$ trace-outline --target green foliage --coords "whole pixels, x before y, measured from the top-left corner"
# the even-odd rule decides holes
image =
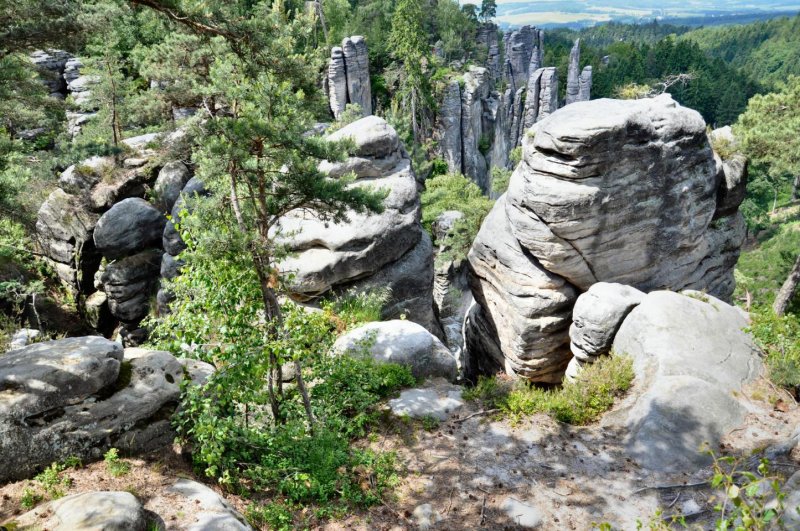
[[[737,140],[741,143],[742,150],[756,164],[762,164],[767,171],[765,176],[776,193],[784,185],[800,175],[800,77],[792,77],[785,83],[779,83],[777,92],[755,96],[747,103],[747,110],[740,117],[734,128]]]
[[[763,350],[766,355],[765,362],[768,368],[770,380],[779,385],[795,390],[800,384],[800,319],[797,314],[788,313],[780,317],[776,316],[771,307],[767,306],[758,308],[750,314],[752,320],[749,329],[759,347]]]
[[[481,4],[479,16],[482,21],[487,22],[494,18],[496,14],[497,7],[496,0],[481,0]]]
[[[437,38],[441,43],[441,50],[445,62],[455,59],[462,58],[470,54],[474,48],[476,25],[461,8],[456,0],[441,0],[435,4],[433,15],[433,23],[435,34],[432,38]]]
[[[714,507],[715,511],[719,513],[715,523],[718,530],[737,529],[758,531],[770,529],[783,528],[782,524],[775,528],[786,509],[783,502],[787,494],[781,490],[781,478],[771,473],[768,459],[762,459],[755,473],[740,465],[744,464],[733,457],[716,457],[712,452],[714,474],[711,480],[711,487],[724,492],[723,500]]]
[[[505,168],[497,167],[493,167],[491,171],[492,180],[491,181],[491,189],[492,197],[498,197],[507,191],[512,173],[512,170]]]
[[[682,38],[695,42],[707,53],[713,57],[723,60],[734,68],[747,73],[754,79],[758,79],[767,86],[774,86],[792,76],[800,75],[800,58],[796,52],[800,43],[800,15],[789,18],[778,18],[749,24],[702,28],[687,33]]]
[[[65,496],[65,489],[69,488],[71,484],[71,479],[63,473],[67,466],[56,463],[53,463],[41,473],[34,477],[34,481],[36,481],[44,492],[52,499],[57,499]]]
[[[448,234],[443,242],[436,241],[436,245],[444,245],[448,250],[443,254],[438,255],[445,259],[460,259],[465,258],[480,227],[483,220],[492,207],[493,201],[485,197],[475,183],[460,174],[448,174],[435,177],[426,181],[426,190],[421,194],[422,211],[422,223],[426,230],[432,234],[432,226],[437,217],[446,211],[455,210],[462,212],[464,216],[456,222],[452,231]]]
[[[496,378],[481,378],[473,389],[465,393],[465,398],[472,400],[482,400],[489,408],[501,410],[502,414],[516,420],[537,413],[545,413],[562,422],[577,425],[584,425],[593,422],[613,406],[615,399],[621,396],[629,389],[634,377],[631,359],[625,356],[615,355],[604,357],[585,368],[576,382],[563,384],[560,388],[546,389],[523,382],[512,384],[508,382],[501,382]]]
[[[363,110],[359,104],[348,103],[346,106],[344,111],[336,121],[329,126],[327,133],[332,133],[362,118],[363,116]]]
[[[104,461],[109,474],[114,477],[120,477],[128,474],[131,470],[131,464],[120,458],[117,448],[110,448],[104,455]]]
[[[43,500],[42,495],[35,491],[32,487],[29,486],[24,488],[21,497],[20,502],[21,508],[28,510],[33,508]]]
[[[260,506],[252,505],[248,506],[246,513],[246,518],[250,523],[259,527],[263,526],[269,529],[277,531],[292,531],[295,527],[292,507],[280,502],[272,502]]]
[[[482,155],[486,156],[491,148],[492,144],[492,139],[487,135],[485,134],[480,137],[478,144],[478,150]]]
[[[736,293],[736,300],[746,300],[748,292],[753,302],[756,306],[771,305],[777,292],[787,277],[795,261],[800,244],[800,222],[795,221],[780,225],[763,235],[757,247],[743,251],[737,264],[736,277],[737,288]]]
[[[330,319],[336,323],[336,329],[340,332],[359,324],[381,320],[382,312],[391,295],[389,288],[369,290],[352,290],[336,295],[325,300],[320,305]]]
[[[519,164],[522,159],[522,148],[523,147],[519,146],[511,150],[509,154],[509,160],[513,169]]]

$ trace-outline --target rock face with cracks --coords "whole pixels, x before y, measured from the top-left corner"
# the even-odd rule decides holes
[[[737,188],[745,179],[732,173],[742,167],[724,163],[712,151],[701,116],[695,111],[680,106],[667,95],[651,99],[628,101],[606,99],[573,103],[538,123],[524,139],[523,159],[512,176],[508,190],[484,222],[470,253],[470,284],[477,303],[469,314],[465,332],[471,355],[467,365],[479,371],[502,369],[535,381],[558,382],[570,358],[568,329],[575,297],[598,282],[618,282],[646,292],[661,289],[698,289],[727,300],[734,290],[733,271],[745,233],[743,216],[739,213]]]
[[[290,291],[293,298],[303,301],[314,301],[327,293],[388,287],[392,292],[383,309],[383,318],[392,319],[404,314],[410,320],[418,323],[437,335],[441,335],[441,330],[434,314],[432,294],[433,278],[433,258],[431,241],[420,225],[420,202],[417,180],[412,168],[410,159],[395,130],[380,117],[370,116],[352,123],[329,136],[331,140],[352,139],[356,147],[354,155],[343,162],[322,164],[321,168],[333,179],[354,172],[357,178],[353,186],[368,187],[386,192],[383,213],[349,213],[346,221],[336,223],[324,221],[304,211],[293,212],[281,219],[278,234],[292,254],[281,262],[281,270],[294,275]]]
[[[119,344],[100,337],[88,336],[33,344],[0,357],[0,463],[0,482],[28,477],[52,463],[74,455],[86,461],[100,458],[105,450],[111,447],[130,452],[148,451],[171,442],[176,437],[169,418],[177,403],[185,370],[193,381],[202,382],[210,369],[206,363],[181,361],[166,352],[122,348]]]

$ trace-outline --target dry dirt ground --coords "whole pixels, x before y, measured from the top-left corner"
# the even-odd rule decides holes
[[[536,415],[515,424],[486,415],[479,404],[468,403],[445,422],[425,430],[421,423],[395,418],[378,426],[370,438],[358,444],[396,452],[404,474],[399,484],[383,505],[323,523],[310,519],[298,528],[324,529],[395,530],[418,528],[414,510],[422,504],[431,504],[434,522],[430,530],[521,529],[528,505],[541,522],[539,529],[587,530],[607,522],[615,529],[637,529],[637,519],[646,523],[661,507],[667,516],[682,511],[696,513],[686,519],[691,526],[703,529],[712,528],[714,493],[707,482],[711,474],[710,467],[687,474],[658,476],[643,470],[626,457],[621,435],[598,425],[580,428],[564,425],[544,415]],[[122,478],[111,477],[102,461],[66,473],[73,480],[67,494],[93,490],[127,490],[138,496],[147,509],[159,514],[170,529],[182,529],[193,522],[193,506],[165,491],[179,476],[197,479],[177,446],[138,458],[129,458],[133,470]],[[757,412],[747,416],[745,425],[729,432],[716,452],[743,456],[789,438],[800,422],[800,409],[788,395],[782,396],[766,382],[760,382],[745,391]],[[21,513],[20,498],[29,480],[0,487],[0,523]],[[800,467],[800,454],[796,451],[774,463],[776,472],[787,477]],[[243,513],[249,502],[230,494],[224,496]]]

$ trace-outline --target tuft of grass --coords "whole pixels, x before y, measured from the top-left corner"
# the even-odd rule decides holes
[[[127,461],[120,459],[117,448],[110,448],[104,455],[104,460],[108,472],[114,477],[120,477],[129,473],[131,469],[131,465]]]
[[[33,508],[42,501],[43,497],[31,487],[24,487],[22,494],[20,501],[21,508],[28,510]]]
[[[381,320],[383,308],[391,298],[391,290],[387,288],[367,290],[351,290],[328,299],[322,302],[322,308],[333,321],[338,331],[343,331],[356,325]]]
[[[63,497],[65,493],[65,489],[69,488],[72,482],[70,478],[63,474],[64,466],[57,463],[53,463],[42,472],[33,478],[41,487],[44,492],[52,499],[57,499]]]
[[[585,425],[595,421],[613,406],[615,399],[623,395],[631,386],[634,376],[631,359],[627,356],[615,355],[603,357],[582,372],[579,380],[573,383],[566,383],[559,388],[547,389],[520,381],[512,385],[503,384],[495,378],[481,378],[474,388],[464,393],[464,397],[471,400],[481,400],[489,407],[500,410],[502,414],[518,422],[522,417],[540,413],[546,413],[561,422],[576,425]]]

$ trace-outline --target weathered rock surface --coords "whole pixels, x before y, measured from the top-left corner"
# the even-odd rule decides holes
[[[580,39],[577,38],[571,50],[569,58],[567,79],[566,88],[566,105],[579,101],[580,87]]]
[[[192,509],[192,514],[195,521],[182,529],[189,531],[249,531],[253,529],[246,521],[243,515],[236,511],[233,506],[213,490],[205,485],[189,479],[179,479],[175,484],[167,489],[168,492],[186,500]]]
[[[598,282],[619,282],[647,292],[659,289],[701,289],[726,300],[734,289],[733,270],[744,236],[744,225],[735,200],[720,200],[735,194],[719,194],[723,172],[709,145],[702,118],[694,111],[679,106],[668,96],[636,101],[600,100],[573,103],[537,124],[534,136],[524,138],[522,162],[512,176],[507,194],[498,201],[479,232],[469,258],[471,266],[470,285],[478,305],[470,314],[466,328],[470,362],[481,371],[503,367],[508,372],[545,382],[557,380],[570,360],[566,345],[569,314],[577,294]]]
[[[352,123],[329,136],[333,140],[351,138],[356,146],[355,155],[344,162],[323,164],[321,168],[333,178],[354,171],[357,177],[354,186],[364,186],[387,191],[383,212],[370,214],[350,212],[348,220],[338,223],[325,222],[306,212],[293,212],[283,218],[278,229],[278,237],[283,239],[292,255],[282,261],[281,270],[295,274],[291,288],[292,298],[303,301],[312,301],[331,291],[390,287],[392,294],[384,309],[385,317],[396,317],[405,312],[410,319],[440,334],[433,311],[432,292],[433,274],[432,247],[420,224],[420,205],[417,181],[411,166],[411,162],[394,129],[381,118],[370,116]]]
[[[436,130],[438,138],[438,148],[442,157],[448,165],[448,171],[456,173],[462,172],[462,149],[461,130],[462,108],[461,89],[457,79],[448,83],[444,90],[440,106]]]
[[[714,449],[723,436],[742,422],[748,409],[745,398],[741,398],[741,387],[760,375],[763,369],[759,352],[749,335],[743,331],[748,322],[742,311],[715,298],[698,292],[679,293],[660,291],[648,294],[624,321],[613,342],[613,351],[618,354],[632,357],[635,376],[634,385],[630,394],[617,409],[604,419],[604,425],[624,427],[627,433],[627,446],[629,454],[644,467],[660,471],[672,471],[706,465],[711,458],[700,449],[705,442]]]
[[[409,321],[394,320],[390,321],[368,323],[339,337],[332,348],[333,354],[340,355],[369,356],[377,361],[407,365],[416,378],[441,377],[453,382],[458,374],[457,361],[442,342],[420,325]]]
[[[581,72],[579,80],[579,84],[578,101],[589,101],[591,98],[591,92],[593,81],[593,70],[592,66],[586,66]]]
[[[360,106],[363,116],[368,116],[372,114],[372,101],[368,51],[365,39],[361,35],[343,38],[341,47],[332,47],[325,86],[328,93],[330,107],[334,117],[338,120],[344,112],[347,104],[356,104]]]
[[[96,491],[71,495],[44,504],[14,520],[21,529],[46,529],[50,531],[146,531],[150,520],[142,505],[132,493],[121,491]]]
[[[475,181],[482,190],[487,191],[489,187],[489,179],[488,168],[484,152],[482,152],[482,140],[488,132],[483,129],[484,103],[488,97],[491,89],[491,80],[485,68],[472,66],[463,76],[464,84],[461,94],[462,103],[461,114],[462,157],[463,173]]]
[[[114,205],[98,221],[93,235],[96,248],[108,259],[115,259],[135,253],[154,246],[158,246],[167,220],[163,213],[145,200],[138,198],[128,198]]]
[[[99,337],[85,337],[38,343],[0,357],[0,463],[0,482],[29,477],[45,466],[74,455],[86,460],[99,459],[107,448],[114,447],[126,452],[148,451],[171,442],[175,437],[169,418],[180,395],[180,384],[184,377],[184,365],[167,352],[128,349],[123,353],[120,345]],[[186,366],[190,373],[209,369],[198,362]]]
[[[591,286],[588,291],[579,296],[573,308],[573,321],[569,331],[571,343],[570,347],[574,356],[583,362],[591,362],[593,358],[609,353],[614,338],[625,317],[639,304],[646,295],[642,292],[629,286],[611,283],[600,282]]]
[[[536,28],[526,25],[518,29],[505,33],[503,37],[505,54],[506,74],[512,89],[514,91],[525,85],[528,77],[534,46],[538,44],[539,33]]]
[[[114,316],[125,324],[136,324],[147,315],[150,309],[150,300],[156,292],[162,259],[162,251],[158,249],[150,249],[109,263],[102,275],[102,280],[107,297],[109,309]]]
[[[24,347],[32,343],[41,336],[41,332],[36,329],[23,328],[23,329],[18,330],[12,334],[8,347],[9,351]]]
[[[433,418],[439,421],[445,421],[457,410],[465,404],[462,398],[462,387],[450,384],[441,379],[434,379],[421,388],[403,390],[398,398],[390,400],[388,405],[394,414],[400,416],[406,416],[418,419]]]
[[[171,212],[171,211],[181,192],[191,177],[191,173],[184,163],[180,161],[172,161],[164,165],[160,171],[154,186],[154,191],[158,199],[157,206],[164,212]]]

